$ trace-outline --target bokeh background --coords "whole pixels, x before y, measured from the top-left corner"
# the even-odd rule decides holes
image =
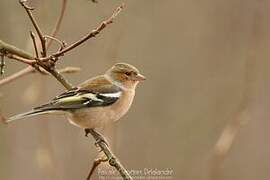
[[[58,63],[58,67],[73,66],[81,67],[81,72],[65,76],[75,85],[88,78],[102,73],[116,62],[127,62],[137,66],[148,79],[138,87],[135,101],[129,113],[120,121],[108,127],[104,131],[111,144],[114,151],[126,168],[132,170],[155,169],[159,170],[170,169],[173,173],[170,179],[193,180],[245,180],[266,179],[270,178],[270,144],[268,140],[270,133],[269,93],[270,23],[270,0],[229,0],[225,1],[209,0],[200,1],[180,0],[156,0],[116,1],[100,0],[96,5],[87,0],[69,1],[63,23],[57,37],[71,44],[84,34],[92,30],[104,19],[110,16],[114,9],[124,1],[125,8],[112,25],[106,28],[100,35],[65,55]],[[84,137],[84,132],[78,128],[71,125],[62,117],[50,116],[42,116],[0,127],[0,180],[25,180],[29,179],[50,180],[64,180],[85,179],[93,160],[97,154],[93,139]],[[0,112],[6,117],[26,111],[49,100],[65,90],[53,77],[31,74],[7,85],[0,87]],[[29,31],[33,29],[26,14],[17,1],[0,0],[0,39],[33,53]],[[47,0],[30,0],[35,9],[34,13],[44,32],[49,33],[53,27],[60,11],[61,1]],[[218,165],[213,162],[214,147],[227,124],[240,118],[242,127],[234,129],[229,134],[235,135],[233,143]],[[22,69],[25,65],[6,59],[5,75],[1,79]],[[55,50],[55,44],[50,50]],[[96,174],[95,179],[99,178]]]

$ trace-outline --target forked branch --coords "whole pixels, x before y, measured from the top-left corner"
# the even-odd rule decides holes
[[[61,56],[62,56],[67,52],[75,48],[85,42],[89,39],[94,37],[98,35],[105,27],[110,24],[114,22],[113,21],[122,10],[124,6],[122,3],[115,11],[114,11],[111,17],[104,21],[95,29],[88,33],[79,40],[68,46],[60,51],[55,53],[50,56],[40,59],[43,60],[48,60],[53,58],[56,59]]]
[[[27,0],[21,0],[19,1],[20,3],[26,11],[36,31],[38,35],[41,42],[42,52],[42,57],[45,57],[47,53],[46,44],[46,39],[45,39],[41,30],[37,22],[32,13],[32,11],[35,9],[31,7],[26,4]]]

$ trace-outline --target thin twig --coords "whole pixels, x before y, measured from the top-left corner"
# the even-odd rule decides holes
[[[101,24],[100,26],[91,32],[80,40],[65,48],[63,50],[56,53],[46,58],[41,59],[44,60],[48,60],[53,58],[51,57],[56,57],[60,56],[78,46],[90,38],[95,36],[100,33],[100,31],[104,29],[108,24],[112,23],[114,18],[120,13],[123,8],[123,4],[117,8],[111,17],[102,23]],[[29,59],[35,59],[31,54],[20,49],[14,46],[8,44],[0,40],[0,50],[4,49],[11,53],[18,55],[18,56],[23,57]],[[58,72],[54,72],[54,70],[53,69],[49,70],[51,71],[54,77],[58,78],[59,81],[66,87],[72,88],[72,85],[63,79],[66,79],[62,77]],[[33,14],[30,11],[31,10],[27,10],[27,12],[30,12],[31,15]],[[21,3],[25,5],[24,2],[26,1],[20,0],[24,3]],[[32,17],[33,19],[33,16],[28,16],[31,18]],[[18,77],[16,76],[18,75],[14,74],[15,77]],[[27,8],[25,9],[28,9],[30,8],[26,6]],[[35,25],[37,25],[36,22]]]
[[[18,56],[29,59],[34,59],[34,57],[29,53],[14,46],[6,43],[1,40],[0,41],[0,51],[3,50],[3,49],[12,54],[16,54]],[[14,80],[24,76],[25,75],[29,73],[20,73],[23,72],[29,72],[30,67],[28,67],[10,76],[9,78],[0,80],[0,86],[6,84],[6,82],[12,82]],[[52,33],[51,32],[51,36],[55,36],[59,30],[63,17],[64,13],[66,8],[67,0],[63,0],[62,7],[61,11],[60,16],[57,21],[56,25]],[[51,40],[49,40],[47,48],[48,47],[49,47],[51,43]],[[16,77],[15,78],[15,79],[12,78]],[[11,81],[10,80],[11,78]]]
[[[47,53],[46,46],[46,39],[45,39],[41,30],[37,22],[32,13],[32,9],[33,10],[35,9],[31,7],[26,4],[27,0],[21,0],[19,1],[20,3],[27,13],[37,33],[41,43],[42,51],[42,57],[46,57]]]
[[[0,62],[0,75],[3,75],[4,74],[4,70],[5,64],[4,54],[0,54],[0,59],[1,57]]]
[[[46,70],[53,75],[67,90],[69,90],[73,88],[72,84],[67,81],[64,77],[64,76],[59,73],[56,69],[53,68]]]
[[[67,4],[67,0],[62,0],[62,4],[60,14],[54,27],[51,33],[50,34],[51,37],[55,37],[59,30],[63,19]],[[51,40],[49,40],[47,44],[47,48],[48,50],[51,45],[53,41]]]
[[[81,68],[77,67],[73,67],[69,66],[58,70],[59,73],[67,73],[65,74],[75,73],[81,71]]]
[[[8,57],[8,58],[16,60],[23,63],[27,64],[31,66],[33,66],[36,61],[35,60],[31,60],[23,58],[19,56],[11,54],[7,54],[6,57]]]
[[[35,34],[31,31],[30,30],[30,35],[32,39],[35,52],[36,56],[36,58],[39,58],[39,55],[36,42]]]
[[[109,160],[107,159],[102,158],[98,158],[94,160],[92,167],[90,171],[86,180],[90,180],[96,168],[103,162],[105,162]]]
[[[4,51],[10,54],[13,54],[23,58],[26,60],[33,60],[35,59],[31,54],[12,45],[6,43],[0,40],[0,51]],[[46,67],[45,69],[51,73],[63,86],[71,90],[72,86],[54,67]],[[14,80],[29,73],[28,71],[30,71],[29,68],[26,68],[10,76],[12,80],[10,81],[10,78],[8,77],[4,79],[0,80],[0,86],[4,84],[6,84],[6,82],[10,82]],[[30,68],[31,70],[31,67]]]
[[[37,70],[29,66],[30,67],[25,68],[18,72],[1,80],[0,81],[0,86],[5,85],[14,81],[28,74],[39,72]],[[81,69],[77,67],[69,67],[70,66],[57,70],[60,72],[58,73],[63,73],[67,74],[79,72]],[[44,69],[40,69],[41,73],[45,75],[49,75],[51,73],[49,73],[45,70]]]
[[[81,69],[78,67],[67,66],[67,67],[56,70],[60,73],[62,73],[69,74],[79,72]],[[52,75],[50,73],[43,69],[41,69],[41,72],[45,75]]]
[[[8,83],[10,83],[18,79],[19,78],[20,78],[32,72],[33,71],[35,71],[35,69],[29,66],[30,67],[25,68],[20,71],[19,71],[16,73],[12,75],[0,80],[0,86],[4,85]]]
[[[43,58],[40,60],[48,60],[54,58],[56,58],[63,55],[67,52],[71,50],[80,45],[89,39],[94,37],[100,33],[107,25],[111,24],[116,17],[121,11],[123,9],[124,5],[122,4],[114,11],[111,17],[101,23],[97,28],[93,30],[89,33],[87,34],[79,40],[72,44],[60,51],[55,53],[48,57]]]
[[[14,54],[21,57],[28,59],[34,59],[34,58],[31,53],[29,53],[12,45],[5,42],[1,40],[0,41],[0,51],[5,51],[7,53]]]
[[[52,40],[56,42],[60,45],[60,50],[58,51],[60,51],[64,48],[66,47],[66,43],[65,42],[58,39],[52,36],[46,35],[44,37],[52,41]]]

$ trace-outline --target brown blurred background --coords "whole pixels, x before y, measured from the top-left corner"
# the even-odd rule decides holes
[[[170,179],[193,180],[203,180],[210,179],[213,149],[227,123],[234,120],[236,114],[244,109],[248,115],[233,144],[223,162],[217,179],[226,180],[245,180],[266,179],[270,178],[270,144],[267,140],[269,136],[270,114],[268,110],[270,103],[269,95],[270,21],[270,0],[231,0],[223,1],[209,0],[201,1],[179,0],[155,0],[117,1],[99,0],[98,5],[86,0],[69,0],[65,16],[58,37],[68,43],[72,43],[84,34],[94,28],[104,19],[110,16],[112,12],[122,1],[126,7],[113,24],[105,29],[100,35],[67,54],[59,62],[58,67],[77,66],[82,68],[81,72],[65,76],[75,85],[88,78],[102,73],[116,62],[127,62],[137,66],[148,79],[138,87],[135,101],[130,111],[123,119],[105,130],[107,135],[111,141],[114,152],[128,169],[140,169],[149,168],[161,170],[167,168],[174,171]],[[26,180],[30,179],[51,180],[66,179],[64,180],[85,179],[97,152],[92,138],[85,138],[83,131],[69,124],[64,118],[52,116],[44,116],[15,123],[7,127],[2,125],[0,129],[0,180]],[[34,74],[20,79],[1,88],[0,109],[5,116],[9,116],[26,111],[49,100],[65,89],[52,77]],[[0,0],[0,39],[33,53],[29,31],[33,29],[26,14],[17,1]],[[34,12],[44,32],[49,33],[58,17],[61,1],[46,0],[32,0],[31,4],[37,8]],[[26,66],[11,60],[6,60],[6,73],[2,78],[16,72]]]

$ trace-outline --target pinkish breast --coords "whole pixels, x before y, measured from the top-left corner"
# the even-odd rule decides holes
[[[120,98],[113,104],[109,106],[103,107],[92,107],[79,110],[76,111],[69,115],[68,119],[69,119],[71,123],[82,128],[92,128],[103,127],[110,122],[119,120],[122,116],[126,114],[132,104],[135,93],[135,91],[123,91]]]

